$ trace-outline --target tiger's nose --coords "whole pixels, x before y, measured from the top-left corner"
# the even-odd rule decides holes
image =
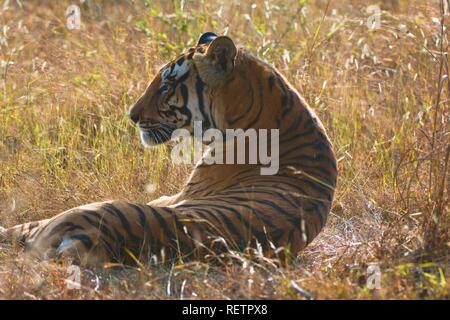
[[[145,96],[147,95],[143,94],[130,108],[128,112],[128,115],[131,120],[136,124],[139,122],[141,114],[147,104]]]
[[[139,116],[138,114],[133,112],[132,108],[128,111],[128,115],[131,120],[135,123],[137,124],[139,120]]]
[[[136,125],[139,121],[139,113],[136,107],[136,104],[135,104],[133,105],[132,105],[128,112],[128,116]]]

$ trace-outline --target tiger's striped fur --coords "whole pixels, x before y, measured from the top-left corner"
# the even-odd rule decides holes
[[[20,225],[1,231],[2,241],[14,239],[35,255],[44,259],[63,256],[76,257],[81,264],[96,265],[111,261],[134,264],[137,260],[148,261],[149,257],[200,257],[226,249],[237,250],[259,246],[267,253],[284,246],[294,255],[313,240],[324,226],[331,207],[337,176],[336,162],[331,143],[319,119],[301,96],[276,69],[236,47],[230,38],[207,33],[200,38],[198,45],[163,67],[130,111],[130,117],[139,126],[143,144],[154,145],[167,141],[175,128],[186,128],[192,131],[192,123],[196,120],[202,121],[205,128],[227,129],[231,128],[280,129],[279,172],[272,176],[260,176],[260,165],[238,165],[222,164],[206,165],[200,161],[194,169],[182,191],[171,197],[163,197],[146,204],[112,201],[91,204],[71,209],[49,219]]]

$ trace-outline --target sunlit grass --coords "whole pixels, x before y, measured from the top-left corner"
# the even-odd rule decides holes
[[[305,298],[291,281],[317,298],[449,298],[449,170],[448,157],[450,141],[449,118],[450,81],[443,76],[449,74],[447,29],[442,34],[439,1],[381,1],[381,23],[379,28],[369,29],[367,8],[373,1],[337,1],[256,1],[245,3],[216,1],[166,1],[135,4],[131,2],[89,1],[81,9],[82,30],[67,30],[64,13],[70,1],[46,2],[23,1],[23,9],[14,0],[0,8],[0,224],[6,226],[51,216],[71,207],[95,201],[114,199],[147,202],[161,195],[177,193],[191,167],[174,165],[169,158],[169,148],[143,149],[136,130],[127,117],[128,108],[142,92],[159,67],[195,42],[201,32],[210,31],[227,34],[252,53],[273,64],[297,87],[321,118],[335,146],[340,173],[334,205],[324,232],[290,266],[276,267],[266,261],[249,261],[245,255],[224,258],[222,263],[192,263],[173,266],[107,271],[97,275],[83,272],[83,289],[69,292],[65,285],[66,265],[28,264],[20,253],[7,247],[0,248],[0,298]],[[379,263],[382,274],[382,287],[378,290],[369,289],[366,284],[368,263]],[[438,93],[439,77],[443,79],[440,97]],[[448,27],[450,18],[447,14],[443,23]]]

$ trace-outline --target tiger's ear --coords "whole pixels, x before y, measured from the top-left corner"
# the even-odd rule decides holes
[[[228,36],[220,36],[212,40],[204,54],[198,52],[194,54],[193,58],[201,79],[209,86],[217,86],[227,78],[231,74],[234,69],[234,65],[237,52],[237,49],[233,41]]]
[[[217,36],[215,33],[211,32],[205,32],[207,33],[203,33],[199,38],[197,42],[197,46],[204,44],[207,44],[213,41]]]

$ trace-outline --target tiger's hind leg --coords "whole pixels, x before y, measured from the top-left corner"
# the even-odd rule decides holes
[[[43,260],[67,258],[76,264],[94,267],[101,266],[108,262],[117,262],[130,264],[130,257],[127,253],[127,247],[134,254],[139,255],[139,249],[143,248],[143,240],[142,233],[136,230],[133,240],[123,232],[123,228],[135,228],[134,224],[126,218],[126,210],[119,209],[121,202],[114,201],[112,202],[95,203],[71,209],[60,214],[51,219],[36,232],[34,237],[26,240],[26,249],[32,256]]]
[[[157,207],[141,204],[135,204],[123,201],[109,201],[100,203],[95,203],[71,209],[56,216],[40,227],[31,239],[26,239],[26,249],[31,255],[40,259],[50,259],[68,257],[78,264],[96,267],[108,262],[136,265],[142,262],[150,262],[153,257],[158,261],[174,258],[179,255],[188,254],[193,251],[194,245],[187,237],[174,209],[163,207]]]

